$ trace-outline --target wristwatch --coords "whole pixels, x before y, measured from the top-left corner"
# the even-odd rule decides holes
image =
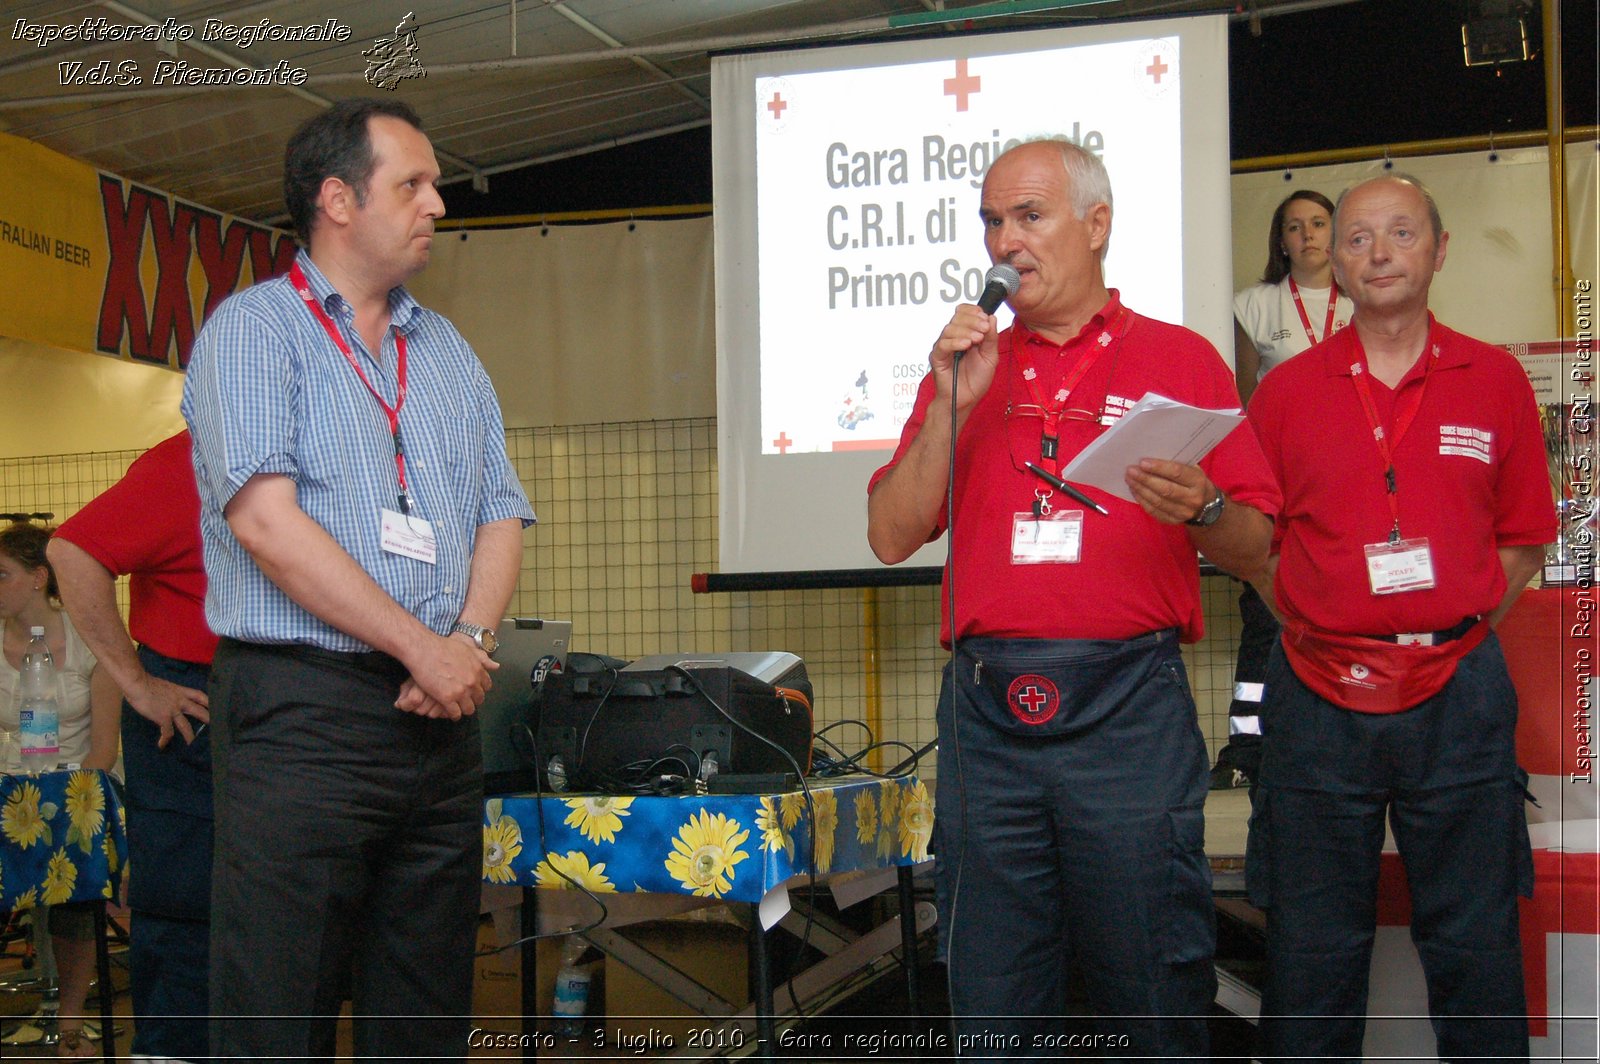
[[[497,635],[494,629],[459,621],[453,626],[452,634],[459,633],[467,635],[477,646],[487,654],[492,656],[496,652],[498,645]]]
[[[1191,526],[1206,528],[1213,526],[1219,520],[1225,506],[1225,496],[1219,487],[1215,496],[1200,509],[1193,518],[1189,519],[1185,523]]]

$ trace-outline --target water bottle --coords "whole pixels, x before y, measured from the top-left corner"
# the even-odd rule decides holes
[[[555,1033],[560,1037],[577,1038],[583,1035],[591,975],[588,969],[577,966],[577,961],[587,947],[585,941],[577,935],[570,935],[563,944],[562,963],[555,979],[553,1012]]]
[[[60,686],[53,659],[45,642],[43,626],[32,626],[30,641],[25,651],[17,685],[21,766],[24,773],[34,775],[55,770],[60,762],[59,734]]]

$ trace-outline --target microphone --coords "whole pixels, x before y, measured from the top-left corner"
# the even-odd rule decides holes
[[[999,263],[992,266],[985,275],[985,287],[976,305],[985,313],[992,315],[1002,302],[1017,291],[1020,285],[1020,275],[1015,268],[1005,263]],[[954,357],[958,366],[964,352],[957,351]]]
[[[987,314],[992,315],[1003,301],[1016,292],[1020,285],[1020,276],[1017,270],[1008,264],[1000,263],[990,267],[985,276],[985,288],[976,305]]]

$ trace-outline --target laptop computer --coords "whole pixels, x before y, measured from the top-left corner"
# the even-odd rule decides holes
[[[496,630],[499,642],[495,658],[500,667],[493,674],[493,685],[478,710],[485,772],[485,793],[491,795],[537,790],[537,773],[533,762],[530,711],[535,683],[541,682],[550,671],[559,671],[565,666],[573,622],[532,618],[506,618]]]

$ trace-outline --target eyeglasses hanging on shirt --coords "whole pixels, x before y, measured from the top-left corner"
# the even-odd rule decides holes
[[[1026,342],[1012,344],[1011,351],[1031,403],[1009,398],[1003,413],[1010,455],[1015,469],[1027,471],[1045,483],[1034,487],[1031,510],[1013,514],[1012,564],[1077,563],[1081,557],[1083,510],[1057,510],[1051,502],[1056,490],[1080,504],[1106,515],[1106,509],[1059,477],[1062,429],[1073,422],[1103,426],[1109,423],[1104,400],[1098,412],[1066,405],[1107,348],[1113,349],[1113,373],[1115,368],[1115,356],[1131,316],[1123,309],[1079,354],[1069,367],[1062,367],[1057,357],[1057,383],[1047,387]],[[1008,390],[1015,389],[1016,376],[1008,376]]]

